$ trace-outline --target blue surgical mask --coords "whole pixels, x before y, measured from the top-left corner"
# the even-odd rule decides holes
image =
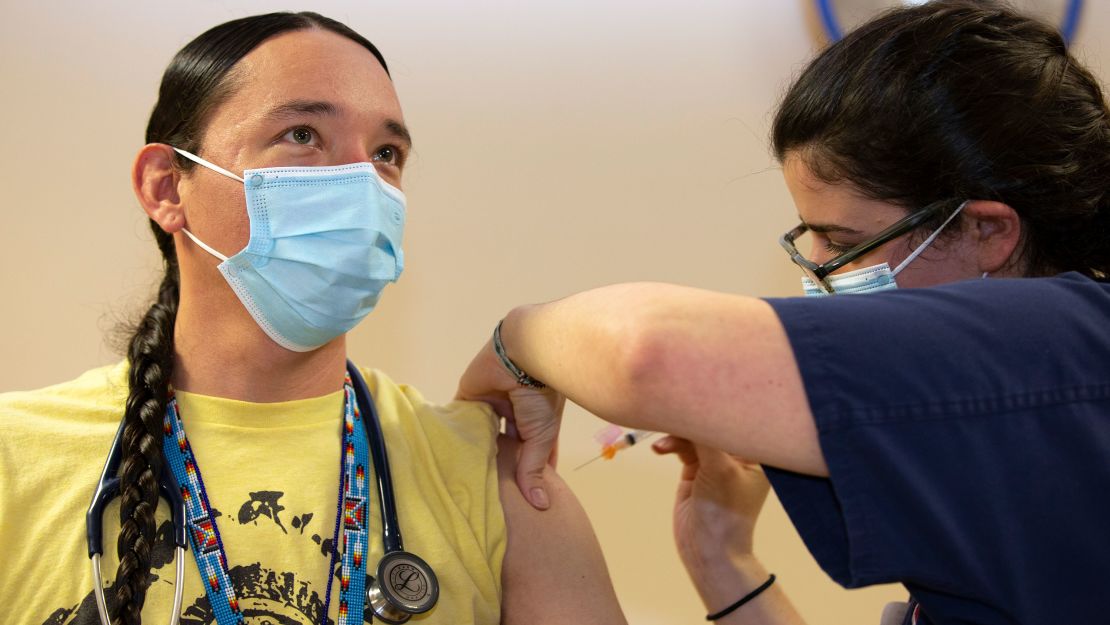
[[[826,293],[821,289],[807,276],[801,277],[805,296],[815,297],[836,294],[860,294],[897,289],[896,276],[928,247],[944,229],[963,209],[966,202],[958,207],[933,233],[893,270],[887,262],[841,274],[829,275],[826,279],[833,293]]]
[[[386,284],[397,280],[403,268],[402,236],[405,218],[404,193],[382,180],[371,162],[328,167],[276,167],[245,170],[243,178],[186,151],[174,148],[177,152],[203,166],[243,183],[251,232],[245,248],[229,258],[210,247],[186,229],[182,229],[196,244],[222,261],[217,268],[261,329],[279,345],[295,352],[310,351],[349,331],[374,309]]]

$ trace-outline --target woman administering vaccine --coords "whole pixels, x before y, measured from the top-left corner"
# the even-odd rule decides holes
[[[0,571],[5,623],[29,625],[72,623],[340,623],[385,622],[468,623],[623,622],[597,545],[584,515],[568,491],[555,487],[546,514],[527,505],[512,484],[516,448],[499,440],[488,409],[470,403],[436,407],[379,372],[347,365],[345,335],[374,308],[387,284],[397,279],[403,268],[402,235],[406,207],[400,183],[411,141],[385,62],[373,44],[340,23],[310,12],[241,18],[206,31],[178,53],[167,70],[133,170],[134,188],[165,261],[160,292],[130,339],[127,361],[43,390],[0,395],[0,538],[6,563]],[[520,540],[523,535],[550,536],[547,541]]]
[[[760,299],[660,284],[620,284],[510,311],[460,382],[460,397],[484,398],[510,417],[528,448],[517,477],[523,492],[540,495],[545,485],[538,473],[559,429],[557,415],[513,401],[516,389],[542,381],[607,421],[675,434],[656,449],[681,454],[686,466],[675,519],[680,551],[713,620],[734,623],[798,623],[781,587],[752,553],[751,528],[766,490],[758,470],[709,447],[761,464],[812,554],[831,577],[849,587],[901,581],[912,596],[905,623],[1104,623],[1103,586],[1110,573],[1105,527],[1110,511],[1110,284],[1110,118],[1100,86],[1051,28],[984,2],[944,1],[898,10],[873,20],[819,54],[790,88],[773,123],[773,144],[801,222],[780,238],[788,258],[802,270],[806,298]]]

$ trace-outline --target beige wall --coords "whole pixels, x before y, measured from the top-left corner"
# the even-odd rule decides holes
[[[788,196],[765,144],[770,117],[780,92],[817,45],[808,3],[801,0],[670,2],[434,2],[407,2],[312,2],[312,8],[349,24],[380,45],[390,63],[417,147],[404,183],[410,202],[406,274],[352,338],[352,355],[443,401],[451,396],[456,377],[508,307],[620,280],[660,280],[755,295],[798,294],[798,279],[774,241],[796,219]],[[118,357],[103,338],[149,296],[156,281],[157,261],[146,223],[131,195],[128,176],[164,65],[179,47],[210,25],[239,16],[289,7],[276,2],[10,2],[0,23],[0,183],[0,346],[0,391],[42,386]],[[677,475],[675,462],[640,450],[578,472],[568,471],[597,451],[590,438],[600,422],[571,406],[561,448],[563,469],[594,521],[631,623],[697,623],[704,612],[687,582],[670,543],[670,502]],[[759,551],[811,623],[873,623],[885,601],[903,597],[898,587],[846,592],[829,582],[804,549],[776,502],[771,501],[758,532]],[[1091,3],[1078,48],[1098,73],[1109,56],[1102,34],[1110,21],[1107,3]]]

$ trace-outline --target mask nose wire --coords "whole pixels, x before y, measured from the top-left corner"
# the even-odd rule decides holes
[[[908,264],[919,256],[939,235],[945,228],[962,210],[966,205],[968,201],[965,201],[920,245],[890,273],[894,277],[903,270]]]
[[[174,147],[173,150],[184,157],[220,174],[233,179],[241,183],[245,183],[244,179],[223,168],[187,151]],[[229,258],[222,254],[202,241],[185,227],[181,229],[192,241],[204,250],[221,261],[226,262]]]

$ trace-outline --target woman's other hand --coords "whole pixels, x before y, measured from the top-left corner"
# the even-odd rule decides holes
[[[746,462],[724,452],[693,443],[683,438],[668,436],[655,442],[652,447],[657,454],[676,454],[683,464],[674,510],[674,532],[677,547],[684,563],[693,576],[723,558],[736,559],[752,556],[754,527],[770,487],[760,465]]]
[[[753,553],[755,524],[769,491],[770,486],[759,464],[750,463],[718,450],[703,446],[675,436],[667,436],[651,445],[657,454],[676,454],[683,464],[674,509],[674,535],[679,555],[710,614],[719,611],[765,582],[770,576]],[[717,622],[730,624],[759,623],[766,625],[803,624],[777,582],[746,604]]]

